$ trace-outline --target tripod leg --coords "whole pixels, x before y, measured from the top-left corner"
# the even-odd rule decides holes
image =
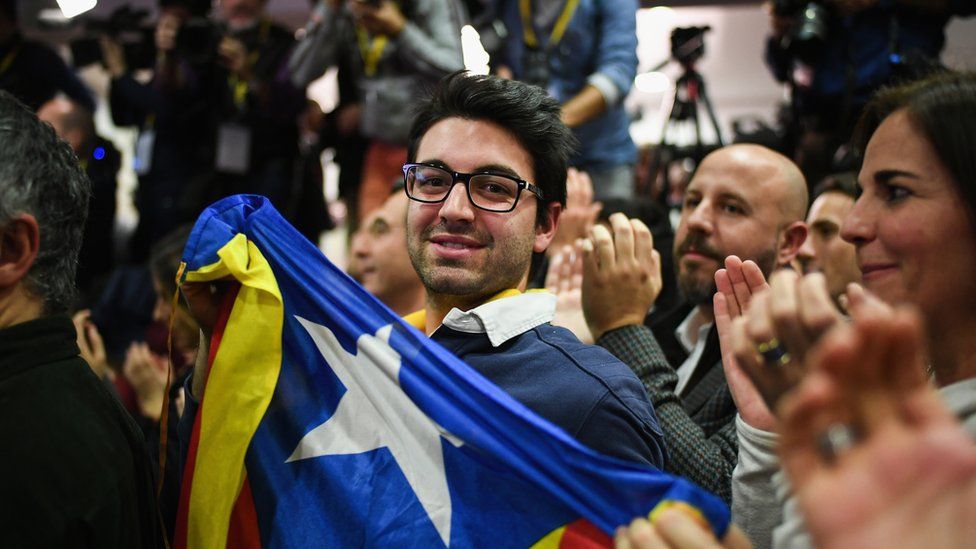
[[[724,146],[724,142],[718,121],[706,90],[705,84],[702,78],[699,75],[699,99],[704,105],[707,113],[716,135],[717,143],[719,147]]]
[[[690,105],[691,119],[692,117],[695,138],[694,147],[696,157],[695,159],[696,163],[700,162],[704,154],[704,146],[701,137],[701,130],[699,118],[698,103],[698,97],[696,96]]]
[[[657,197],[660,203],[666,206],[670,190],[670,182],[669,169],[670,165],[678,154],[676,145],[668,141],[669,130],[675,130],[675,124],[685,118],[689,106],[694,110],[694,103],[681,99],[682,92],[688,95],[689,76],[686,71],[676,81],[671,105],[664,120],[661,135],[653,156],[646,178],[647,186],[652,197],[659,171],[661,175],[662,187],[660,193]]]

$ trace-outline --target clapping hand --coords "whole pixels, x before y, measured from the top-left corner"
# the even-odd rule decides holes
[[[739,529],[732,525],[721,542],[699,521],[680,509],[673,508],[663,511],[652,523],[644,518],[635,519],[629,526],[618,528],[615,537],[615,549],[747,549],[753,546]]]
[[[757,264],[750,260],[743,262],[736,256],[728,256],[725,261],[725,268],[717,270],[715,277],[717,291],[713,298],[713,305],[716,327],[719,337],[724,373],[736,406],[742,419],[748,424],[758,429],[769,431],[774,430],[776,421],[763,397],[757,389],[757,384],[750,372],[743,370],[734,352],[733,326],[735,321],[743,318],[755,296],[767,291],[769,287],[763,274]]]
[[[583,268],[582,241],[578,241],[574,246],[563,246],[560,251],[551,257],[545,283],[546,289],[557,296],[556,311],[552,324],[564,327],[573,332],[581,342],[593,344],[594,339],[587,325],[582,306],[582,290]]]
[[[90,319],[90,310],[81,310],[71,317],[76,330],[77,342],[81,357],[88,363],[94,373],[100,378],[110,375],[104,343],[96,326]]]
[[[828,548],[896,547],[971,547],[976,535],[976,445],[927,382],[923,367],[920,320],[911,311],[883,312],[876,310],[855,316],[853,323],[836,326],[811,353],[808,373],[798,388],[784,399],[780,452],[785,469],[790,477],[807,526],[817,546]]]
[[[660,292],[663,284],[660,265],[660,256],[653,246],[653,237],[647,226],[638,219],[628,220],[623,214],[615,214],[610,217],[613,234],[602,225],[595,225],[591,231],[591,238],[582,242],[583,260],[582,305],[586,320],[595,341],[608,331],[625,326],[641,324]]]
[[[577,240],[588,236],[590,230],[594,225],[602,208],[602,203],[593,201],[593,188],[591,178],[584,172],[569,168],[567,176],[567,191],[566,206],[561,213],[556,233],[548,249],[553,254],[557,253],[567,245],[573,245]]]

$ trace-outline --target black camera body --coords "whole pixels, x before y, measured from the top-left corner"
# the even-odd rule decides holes
[[[787,39],[784,44],[798,60],[808,63],[814,63],[818,60],[829,37],[830,33],[832,14],[829,8],[820,1],[800,0],[773,0],[773,13],[779,16],[796,18],[796,23],[791,34]]]
[[[184,22],[180,27],[176,37],[175,54],[193,65],[206,65],[212,63],[216,59],[218,47],[225,34],[226,30],[222,25],[206,17],[193,17]]]
[[[121,45],[127,66],[136,69],[152,67],[155,59],[154,27],[146,22],[149,12],[144,9],[134,9],[127,4],[116,9],[105,19],[87,18],[83,24],[84,31],[83,37],[70,42],[70,46],[73,62],[76,67],[88,66],[102,61],[102,53],[98,38],[103,35],[110,37]]]
[[[711,26],[693,26],[689,27],[677,27],[673,29],[670,36],[671,54],[674,59],[683,65],[692,65],[704,56],[705,51],[704,38],[705,33],[711,30]]]
[[[155,26],[147,22],[148,10],[131,8],[128,4],[116,9],[105,19],[88,18],[83,23],[84,32],[81,38],[71,41],[70,46],[74,66],[83,67],[102,62],[102,54],[99,38],[104,35],[121,44],[127,68],[134,70],[152,68],[156,62]],[[193,65],[205,65],[216,60],[218,46],[225,33],[225,27],[206,17],[200,16],[191,18],[182,23],[176,37],[174,54]]]

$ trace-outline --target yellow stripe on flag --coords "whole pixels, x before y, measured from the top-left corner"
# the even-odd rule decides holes
[[[239,233],[218,251],[218,262],[186,274],[186,282],[208,282],[230,277],[239,281],[240,287],[208,377],[205,396],[199,412],[202,416],[195,464],[186,464],[194,469],[188,512],[187,548],[213,548],[226,546],[231,513],[245,479],[244,457],[251,440],[271,400],[281,367],[282,351],[283,302],[274,274],[260,250]],[[261,343],[240,345],[240,342]]]
[[[712,530],[708,520],[698,508],[688,503],[681,501],[667,499],[659,502],[649,514],[648,518],[651,523],[655,522],[658,518],[665,510],[673,508],[677,509],[685,513],[689,517],[693,519],[706,530]]]
[[[532,545],[530,549],[559,549],[562,538],[567,528],[566,526],[563,526],[554,530]]]

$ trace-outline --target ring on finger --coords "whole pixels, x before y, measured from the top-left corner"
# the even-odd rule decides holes
[[[818,437],[818,453],[829,463],[833,463],[840,456],[848,451],[856,445],[860,438],[858,432],[853,426],[842,423],[834,423],[827,427]]]
[[[774,337],[769,340],[758,344],[757,349],[759,353],[767,363],[780,365],[782,366],[788,364],[791,358],[789,353],[776,337]]]

